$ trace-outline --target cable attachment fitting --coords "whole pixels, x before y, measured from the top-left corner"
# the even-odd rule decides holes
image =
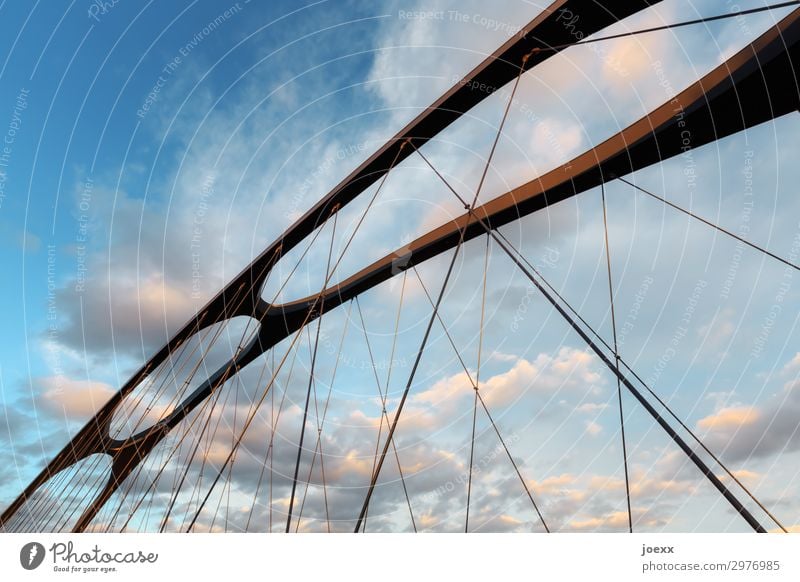
[[[522,65],[524,66],[530,58],[531,57],[535,54],[539,53],[542,49],[539,47],[534,47],[534,48],[522,57]]]

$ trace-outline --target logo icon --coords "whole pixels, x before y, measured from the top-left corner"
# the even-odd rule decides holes
[[[393,255],[391,266],[391,274],[396,275],[406,270],[409,266],[412,256],[412,251],[407,245],[402,248],[397,250]]]
[[[30,542],[23,546],[20,552],[20,562],[23,568],[27,570],[33,570],[41,565],[45,557],[45,549],[43,545],[37,542]]]

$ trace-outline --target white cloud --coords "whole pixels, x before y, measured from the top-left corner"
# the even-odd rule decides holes
[[[64,376],[52,376],[36,379],[41,391],[41,402],[48,410],[52,414],[66,418],[72,421],[81,421],[89,419],[111,398],[115,391],[110,385],[101,382],[71,379]]]
[[[726,407],[713,414],[699,420],[697,424],[699,428],[708,430],[721,431],[736,430],[755,423],[759,420],[760,412],[752,407]]]
[[[113,235],[97,234],[85,293],[79,294],[66,285],[59,294],[59,305],[68,318],[59,337],[68,347],[96,354],[137,352],[146,357],[211,294],[353,165],[358,155],[327,168],[296,203],[293,188],[315,169],[313,160],[335,156],[347,138],[333,133],[309,145],[278,137],[266,143],[276,121],[266,111],[211,109],[207,100],[208,118],[179,119],[172,129],[187,154],[171,174],[158,181],[159,195],[145,204],[138,194],[96,189],[96,223],[114,224]],[[386,30],[385,46],[411,46],[378,52],[368,79],[381,107],[414,107],[396,112],[395,121],[412,116],[452,84],[452,80],[497,47],[503,36],[459,25],[395,22]],[[588,90],[579,75],[563,75],[565,63],[555,59],[536,73],[552,91],[549,102],[538,83],[523,83],[521,98],[536,106],[542,120],[533,126],[512,110],[506,137],[542,170],[580,151],[604,132],[594,127],[601,97],[610,96],[612,125],[637,116],[637,95],[606,65],[598,82]],[[604,382],[596,359],[585,351],[566,347],[531,358],[498,353],[488,359],[511,367],[481,379],[481,390],[489,407],[504,407],[526,396],[564,396],[577,401],[581,395],[596,396]],[[715,444],[729,445],[731,454],[768,454],[780,448],[780,440],[760,441],[765,429],[778,429],[785,442],[796,442],[797,391],[789,380],[784,394],[767,407],[725,407],[697,422]],[[606,476],[579,477],[564,473],[534,484],[540,492],[558,498],[549,509],[569,528],[584,530],[624,529],[628,517],[606,503],[610,491],[619,496],[623,482]],[[328,465],[332,485],[365,481],[371,473],[373,436],[380,420],[341,404],[331,415],[356,430],[363,446],[346,439],[343,430],[333,431],[325,450],[337,460]],[[425,390],[413,395],[400,425],[404,431],[430,430],[472,396],[472,387],[464,373],[444,377]],[[651,58],[674,59],[659,36],[643,41],[625,41],[612,45],[612,54],[632,74],[625,83],[636,84],[644,104],[660,104],[666,97],[663,88],[653,86]],[[99,382],[75,381],[62,376],[43,380],[43,401],[50,412],[87,417],[110,396],[112,388]],[[416,476],[421,491],[432,490],[463,472],[464,457],[445,449],[405,448],[401,453],[405,471]],[[427,209],[408,230],[419,232],[452,216],[452,208],[438,203],[428,183],[419,177],[400,175],[394,186],[397,198],[418,196]],[[633,491],[637,496],[681,499],[694,489],[686,481],[667,475],[638,475]],[[391,243],[402,206],[389,206],[368,226],[361,243],[371,252],[382,253]],[[210,209],[203,215],[200,296],[193,297],[192,232],[207,177],[214,176]],[[498,155],[496,184],[486,190],[495,194],[532,177],[529,165]],[[529,523],[499,507],[490,507],[481,516],[487,530],[503,531],[528,527]],[[467,186],[482,168],[443,147],[441,162]],[[453,506],[422,506],[419,522],[424,528],[445,527]],[[492,8],[499,19],[528,22],[533,7],[510,1]],[[476,136],[474,124],[450,135],[465,138],[457,145],[478,154],[488,129]],[[566,58],[570,66],[589,74],[597,71],[597,56],[585,49]],[[635,516],[641,527],[657,529],[667,523],[666,512],[635,509]],[[263,151],[280,152],[281,163],[292,152],[302,159],[284,169],[272,166]],[[225,458],[230,429],[208,450],[215,463]],[[433,7],[486,12],[486,4],[438,2]],[[673,61],[668,73],[679,91],[679,81],[689,82],[688,69]],[[248,434],[247,446],[255,452],[268,432],[261,424]],[[586,414],[600,414],[606,405],[586,401],[577,410]],[[296,430],[301,410],[293,404],[283,420]],[[354,132],[371,139],[383,133],[366,123]],[[605,427],[596,419],[585,421],[586,431],[597,437]],[[473,113],[491,122],[497,103]],[[358,504],[355,493],[338,505],[351,513]],[[281,459],[284,475],[293,469],[293,459]],[[800,354],[793,358],[786,374],[800,367]],[[308,123],[324,125],[330,121],[313,116]],[[343,264],[342,271],[363,266],[356,262]],[[598,233],[585,227],[580,234],[588,238]],[[275,503],[285,505],[289,498],[278,496]],[[259,469],[255,453],[250,470]],[[247,131],[233,131],[243,122]],[[254,87],[264,80],[253,78]]]

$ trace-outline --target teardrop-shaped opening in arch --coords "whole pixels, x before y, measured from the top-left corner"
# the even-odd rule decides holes
[[[110,478],[112,461],[109,455],[98,453],[85,457],[54,475],[38,488],[20,507],[0,531],[11,533],[25,533],[40,532],[45,533],[68,532],[72,530],[83,513],[92,504]]]

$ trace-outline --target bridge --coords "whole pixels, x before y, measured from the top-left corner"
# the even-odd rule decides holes
[[[554,2],[383,145],[306,212],[202,308],[97,412],[1,515],[3,531],[205,531],[214,528],[273,531],[273,512],[286,532],[300,530],[309,489],[322,489],[325,519],[317,518],[327,532],[346,522],[356,532],[367,531],[371,509],[388,469],[415,532],[422,517],[416,513],[397,436],[433,331],[442,329],[474,397],[467,477],[464,531],[470,531],[471,490],[476,466],[475,447],[477,418],[484,419],[519,494],[529,502],[536,531],[557,531],[548,521],[546,491],[537,490],[535,468],[518,463],[521,451],[497,421],[480,376],[486,305],[486,275],[490,253],[504,258],[567,325],[570,341],[577,341],[609,371],[615,381],[627,530],[634,531],[635,484],[629,471],[623,396],[647,416],[747,527],[758,532],[787,529],[773,508],[757,497],[681,417],[619,350],[605,189],[620,184],[679,213],[795,272],[798,268],[797,256],[782,256],[637,183],[635,173],[758,126],[799,112],[800,9],[795,9],[754,40],[651,112],[573,159],[487,201],[479,199],[508,119],[515,114],[514,98],[521,79],[574,46],[704,23],[713,17],[603,36],[606,28],[658,3],[650,0],[615,3],[563,0]],[[345,520],[329,507],[328,484],[340,458],[324,454],[325,416],[337,373],[328,383],[317,366],[323,341],[336,347],[343,338],[329,336],[322,323],[339,313],[367,328],[358,298],[384,284],[408,285],[420,276],[416,269],[433,260],[443,260],[442,281],[430,289],[421,282],[429,309],[407,367],[393,372],[404,375],[398,391],[390,396],[389,381],[379,378],[374,360],[362,381],[377,384],[379,417],[368,479],[358,484],[340,476],[349,493],[360,495],[359,511]],[[605,239],[597,241],[605,251],[612,330],[610,337],[593,326],[501,228],[599,188]],[[345,277],[339,268],[345,254],[361,250],[350,244],[389,180],[398,179],[397,168],[411,159],[428,168],[464,212]],[[503,109],[477,188],[467,189],[439,170],[427,150],[438,135],[493,95]],[[481,303],[477,362],[469,362],[441,315],[460,260],[467,251],[484,263]],[[286,302],[279,299],[298,267],[312,252],[321,251],[324,267],[318,292]],[[305,388],[293,418],[296,443],[276,442],[275,417],[290,413],[282,407],[287,391],[278,389],[294,371]],[[242,461],[250,433],[258,426],[268,426],[260,460]],[[231,477],[244,464],[251,473],[252,490],[247,494],[230,486]],[[273,475],[274,457],[289,454],[292,474]],[[361,204],[348,236],[339,220],[345,209]],[[295,370],[296,353],[307,344],[306,370]],[[400,320],[399,307],[386,305],[385,318]],[[274,479],[281,481],[282,502],[273,499]],[[234,347],[221,359],[218,347],[227,339]],[[525,321],[521,333],[535,333],[537,322]],[[232,518],[230,512],[243,505],[245,518]],[[268,510],[268,524],[253,508]],[[237,411],[236,418],[224,417],[226,408]],[[346,237],[335,249],[335,236]]]

